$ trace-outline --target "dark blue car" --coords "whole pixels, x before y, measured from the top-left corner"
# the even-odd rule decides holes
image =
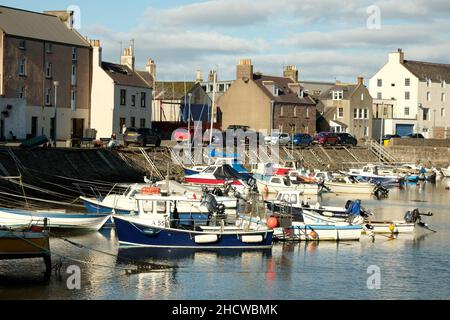
[[[294,146],[308,146],[312,145],[313,141],[313,138],[308,134],[298,133],[293,136],[293,141],[292,141]]]

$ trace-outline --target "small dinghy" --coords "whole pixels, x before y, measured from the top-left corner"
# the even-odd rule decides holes
[[[41,212],[0,208],[0,225],[6,226],[12,228],[22,227],[31,225],[40,226],[44,226],[46,220],[48,229],[67,229],[97,231],[103,227],[110,217],[108,214],[68,214],[60,212]]]

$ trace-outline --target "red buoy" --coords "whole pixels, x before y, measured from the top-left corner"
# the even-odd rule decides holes
[[[278,219],[274,217],[270,217],[267,221],[267,225],[269,228],[270,229],[276,229],[274,228],[278,227]]]

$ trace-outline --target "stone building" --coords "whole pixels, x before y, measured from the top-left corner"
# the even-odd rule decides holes
[[[222,121],[222,130],[231,125],[241,125],[248,126],[255,130],[265,130],[268,134],[274,129],[289,133],[294,132],[316,133],[316,103],[304,91],[298,80],[298,69],[294,66],[288,66],[283,71],[283,76],[271,76],[253,72],[253,67],[251,60],[245,59],[239,62],[236,71],[236,80],[220,98],[218,104],[218,112]]]
[[[92,50],[88,42],[72,28],[70,14],[65,11],[63,15],[53,14],[45,14],[0,6],[0,138],[7,139],[14,137],[18,139],[25,139],[41,135],[45,135],[66,145],[66,141],[72,138],[84,137],[86,129],[90,127],[89,118],[91,85],[92,77]]]

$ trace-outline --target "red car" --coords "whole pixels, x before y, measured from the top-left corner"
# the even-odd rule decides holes
[[[339,139],[337,135],[335,133],[329,132],[321,132],[314,137],[313,142],[314,144],[329,145],[336,145],[339,143]]]

